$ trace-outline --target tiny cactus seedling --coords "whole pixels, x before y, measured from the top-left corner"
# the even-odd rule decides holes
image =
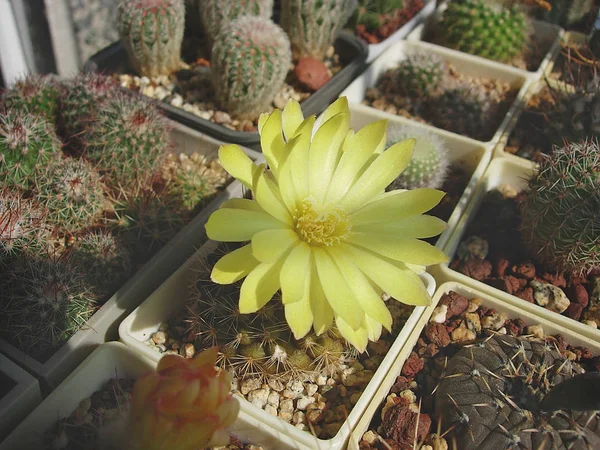
[[[185,0],[122,0],[118,8],[118,18],[119,32],[133,68],[142,75],[152,77],[163,75],[168,75],[179,68],[181,64],[180,57],[185,25]]]
[[[51,76],[41,76],[34,73],[16,81],[12,87],[5,92],[2,99],[8,108],[17,111],[30,115],[41,116],[52,124],[57,124],[58,106],[58,101],[60,90],[57,80]]]
[[[273,11],[273,0],[198,0],[198,4],[200,16],[204,30],[207,34],[210,40],[214,41],[219,32],[228,24],[240,16],[255,16],[270,19]]]
[[[600,214],[600,152],[598,143],[594,141],[584,141],[577,143],[568,143],[562,148],[556,148],[551,156],[544,157],[537,172],[529,181],[529,189],[526,193],[520,208],[522,220],[521,229],[523,240],[540,260],[552,267],[579,275],[600,269]]]
[[[524,13],[516,7],[505,7],[500,3],[487,0],[454,0],[449,3],[438,26],[441,42],[448,47],[468,53],[502,62],[509,62],[514,58],[522,55],[526,47],[527,41],[527,30],[529,23]]]
[[[323,59],[329,47],[333,44],[335,39],[348,19],[353,13],[357,6],[357,0],[283,0],[281,20],[282,27],[288,35],[295,55],[299,57],[305,56]]]
[[[48,209],[47,221],[58,228],[60,232],[75,233],[91,226],[98,220],[104,210],[106,199],[99,175],[89,163],[83,160],[71,158],[66,158],[49,165],[36,181],[37,200]]]
[[[213,47],[211,62],[213,81],[219,101],[229,112],[240,118],[254,119],[263,112],[269,110],[272,100],[281,89],[291,64],[290,42],[282,29],[269,20],[261,17],[243,16],[229,23],[219,34]]]
[[[32,185],[34,180],[50,161],[61,154],[61,144],[55,133],[51,124],[42,117],[30,115],[11,109],[0,113],[0,179],[4,187],[13,187],[28,190]]]
[[[412,127],[392,127],[388,129],[387,148],[406,139],[412,138],[416,138],[416,143],[411,160],[408,166],[405,170],[390,186],[391,189],[413,189],[425,187],[435,189],[440,189],[446,177],[449,166],[449,162],[446,147],[440,138],[430,132]]]
[[[397,71],[397,83],[399,92],[410,97],[428,97],[437,90],[443,81],[446,73],[444,60],[435,54],[413,53],[399,64]]]

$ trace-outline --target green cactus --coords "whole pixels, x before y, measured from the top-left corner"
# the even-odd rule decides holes
[[[401,61],[398,67],[396,76],[398,89],[400,93],[407,96],[419,98],[430,97],[439,87],[446,75],[446,66],[444,60],[435,54],[431,53],[411,53],[405,60]]]
[[[269,110],[271,102],[282,87],[291,63],[290,43],[283,30],[268,19],[251,16],[243,16],[226,25],[218,36],[212,49],[211,66],[214,84],[219,101],[227,111],[242,119],[246,118],[253,119],[262,113]]]
[[[61,144],[54,131],[52,125],[40,116],[35,116],[13,109],[0,113],[0,180],[4,187],[14,187],[27,190],[32,186],[34,180],[50,161],[58,157],[61,153]]]
[[[570,28],[579,23],[587,14],[591,12],[594,6],[594,0],[550,0],[551,10],[549,11],[540,9],[537,15],[539,19],[553,23],[565,28]]]
[[[123,187],[133,190],[149,184],[161,166],[170,143],[169,126],[156,107],[143,99],[122,93],[118,93],[103,103],[100,111],[92,116],[82,137],[82,141],[85,145],[84,156],[96,165],[108,186],[117,189]]]
[[[44,76],[35,74],[31,74],[16,81],[12,87],[5,92],[2,99],[8,108],[14,111],[18,111],[29,115],[42,116],[51,124],[56,125],[58,117],[58,102],[60,91],[59,85],[57,79],[53,76],[48,75]]]
[[[222,28],[240,16],[255,16],[270,19],[273,12],[273,0],[198,0],[198,7],[204,30],[212,42],[222,29]]]
[[[104,211],[106,199],[99,175],[89,163],[83,160],[71,158],[66,158],[50,164],[36,181],[36,200],[48,209],[47,221],[57,227],[61,232],[74,233],[85,229],[95,224]]]
[[[97,230],[85,234],[78,240],[71,251],[69,262],[74,268],[78,268],[84,272],[88,282],[98,292],[107,297],[111,295],[128,279],[132,272],[132,265],[131,256],[120,239],[109,232],[104,230]]]
[[[526,48],[527,42],[527,30],[530,25],[524,13],[516,7],[504,7],[499,3],[487,0],[454,0],[449,3],[437,27],[441,44],[451,48],[475,55],[480,56],[501,62],[508,62],[512,59],[522,55]]]
[[[119,5],[117,18],[120,36],[128,54],[131,65],[139,73],[148,77],[167,75],[177,70],[181,64],[181,47],[183,39],[185,24],[185,0],[122,0]]]
[[[358,6],[355,10],[351,22],[355,28],[356,25],[363,25],[367,31],[376,31],[383,25],[385,16],[391,14],[405,6],[405,0],[358,0]]]
[[[391,189],[413,189],[425,187],[435,189],[440,189],[447,175],[449,165],[448,152],[442,140],[430,131],[408,126],[401,127],[389,127],[386,147],[409,138],[416,138],[416,143],[411,160],[408,166],[396,180],[390,185]]]
[[[523,240],[530,248],[532,254],[548,265],[577,275],[600,269],[600,214],[600,151],[598,143],[594,141],[582,141],[577,143],[568,143],[562,148],[556,148],[551,156],[545,156],[540,163],[538,172],[529,180],[529,187],[520,206],[522,219],[521,228]]]
[[[299,57],[309,56],[318,59],[323,59],[329,47],[333,44],[335,39],[348,19],[353,13],[357,6],[357,0],[282,0],[281,26],[288,35],[295,55]]]

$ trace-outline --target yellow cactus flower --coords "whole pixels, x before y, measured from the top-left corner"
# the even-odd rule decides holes
[[[175,355],[166,355],[160,360],[157,370],[138,378],[133,389],[130,418],[132,427],[131,431],[136,443],[136,448],[147,450],[197,450],[208,446],[225,445],[229,442],[229,435],[226,428],[232,425],[238,415],[239,403],[230,395],[231,381],[228,373],[215,368],[217,349],[212,348],[199,353],[194,359],[185,359]]]
[[[364,351],[369,340],[378,340],[383,327],[390,330],[393,318],[381,297],[382,291],[404,303],[412,305],[429,305],[430,298],[418,274],[428,265],[448,261],[442,251],[418,239],[439,235],[447,226],[441,219],[422,214],[439,203],[445,193],[431,189],[385,192],[385,188],[408,166],[415,140],[410,138],[385,150],[387,121],[373,122],[355,133],[349,127],[350,115],[346,98],[340,98],[325,111],[321,125],[314,132],[315,116],[304,119],[298,102],[291,100],[285,108],[260,116],[259,127],[262,150],[268,165],[255,165],[237,145],[223,145],[219,151],[220,161],[225,169],[253,192],[254,200],[236,198],[226,201],[210,217],[206,225],[207,237],[217,241],[250,243],[220,258],[212,270],[211,279],[218,284],[229,284],[245,278],[240,291],[239,309],[241,313],[252,313],[260,310],[280,289],[287,322],[297,339],[305,336],[312,326],[318,335],[335,324],[342,335],[360,351]]]

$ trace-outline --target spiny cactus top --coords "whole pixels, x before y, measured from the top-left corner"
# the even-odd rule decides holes
[[[185,0],[122,0],[118,9],[118,19],[119,31],[133,68],[143,75],[150,77],[169,74],[178,69],[181,63],[180,57],[185,25]]]
[[[8,108],[25,113],[43,117],[49,122],[54,125],[57,123],[59,88],[57,80],[52,76],[42,76],[35,74],[31,74],[16,81],[12,87],[5,92],[2,99]]]
[[[288,35],[294,51],[297,56],[310,56],[318,59],[322,59],[344,25],[357,6],[357,0],[282,0],[282,6],[281,25]]]
[[[568,143],[562,148],[556,148],[551,156],[545,156],[540,163],[539,170],[529,181],[529,189],[526,193],[520,209],[522,218],[521,231],[533,254],[551,267],[572,272],[577,275],[600,269],[600,151],[597,141],[583,141],[576,143]]]
[[[225,26],[235,19],[241,16],[255,16],[262,17],[267,19],[271,18],[273,10],[273,0],[198,0],[199,11],[201,20],[205,31],[210,39],[214,41],[216,37],[222,29]]]
[[[437,55],[432,53],[428,54],[424,53],[410,53],[407,58],[400,63],[397,69],[397,81],[399,92],[412,97],[426,97],[432,94],[440,85],[446,76],[445,63],[443,59]]]

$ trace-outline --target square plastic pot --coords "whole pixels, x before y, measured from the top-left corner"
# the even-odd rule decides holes
[[[344,67],[337,73],[321,88],[301,103],[302,110],[305,116],[320,114],[359,73],[364,69],[367,56],[367,45],[355,36],[343,31],[334,42],[335,49]],[[240,144],[260,151],[260,140],[258,132],[250,132],[236,131],[202,118],[163,101],[156,101],[158,105],[168,117],[175,121],[225,142]],[[106,74],[123,73],[131,73],[128,63],[126,51],[121,42],[116,42],[93,56],[86,62],[83,70],[87,72],[98,72]]]
[[[566,328],[555,322],[553,314],[543,309],[536,311],[529,311],[507,303],[502,299],[458,282],[446,282],[438,287],[433,300],[433,305],[437,304],[442,296],[450,291],[453,291],[468,298],[478,298],[482,300],[482,305],[494,309],[510,319],[521,318],[528,325],[542,325],[546,335],[562,335],[568,344],[587,347],[596,355],[600,355],[600,344],[597,342]],[[370,424],[380,405],[385,400],[396,381],[397,376],[401,373],[402,367],[412,351],[423,329],[429,321],[433,311],[433,306],[424,314],[395,361],[359,422],[351,437],[348,450],[359,450],[359,443],[364,433],[369,430]]]
[[[90,396],[112,378],[134,378],[156,368],[156,362],[145,359],[119,342],[111,342],[100,346],[49,396],[16,428],[0,446],[0,450],[40,450],[47,441],[44,437],[44,433],[52,429],[60,419],[67,417],[76,409],[81,401]],[[266,450],[285,450],[300,449],[290,439],[256,420],[241,411],[230,431],[245,442],[261,446]]]
[[[520,97],[525,94],[529,79],[526,72],[495,62],[421,41],[399,41],[390,47],[378,58],[339,95],[346,96],[351,104],[360,104],[365,98],[367,89],[375,86],[380,76],[388,70],[397,67],[400,62],[406,59],[408,54],[413,52],[437,55],[447,62],[458,68],[460,72],[473,76],[479,76],[498,80],[509,83],[511,88],[519,90],[516,98],[492,138],[487,141],[476,141],[490,148],[499,141],[515,110]],[[393,120],[398,119],[398,115],[382,112],[383,117]],[[380,111],[375,108],[364,105],[376,111]]]
[[[193,284],[202,265],[202,260],[217,247],[217,243],[209,241],[129,316],[120,324],[119,335],[123,343],[148,359],[157,362],[163,355],[154,350],[144,343],[154,333],[158,330],[160,325],[181,310],[189,297],[189,287]],[[342,449],[346,445],[352,430],[391,364],[413,328],[426,308],[422,307],[415,307],[406,324],[396,339],[371,380],[335,437],[329,440],[322,440],[289,424],[244,400],[241,401],[242,410],[272,428],[287,435],[300,446],[304,446],[309,449]],[[429,274],[425,273],[422,278],[430,295],[435,291],[435,282]]]
[[[449,227],[438,237],[435,246],[444,250],[453,230],[463,213],[473,193],[492,157],[492,149],[473,139],[404,118],[399,116],[392,118],[385,112],[360,104],[351,104],[351,128],[356,130],[376,120],[389,119],[388,127],[400,125],[408,126],[428,132],[441,139],[447,149],[451,164],[461,168],[471,175],[468,183],[453,212],[447,221]]]
[[[213,211],[226,199],[242,195],[242,184],[235,180],[223,190],[187,225],[151,259],[128,280],[88,321],[87,327],[78,331],[60,348],[44,361],[32,358],[5,340],[0,338],[0,352],[4,353],[39,379],[44,393],[54,388],[84,359],[100,344],[117,338],[119,322],[144,300],[205,241],[204,225]],[[217,157],[217,151],[221,143],[213,138],[175,123],[171,133],[177,153],[190,153],[197,151],[209,157]],[[261,160],[262,154],[249,150],[244,150],[253,160]]]
[[[452,261],[455,255],[461,240],[469,224],[475,217],[479,208],[487,193],[502,184],[509,184],[520,191],[526,188],[528,179],[534,174],[535,164],[530,161],[522,159],[497,158],[491,162],[463,215],[453,232],[447,244],[446,251]],[[556,325],[572,331],[586,337],[600,342],[600,331],[582,323],[557,313],[553,313],[534,303],[530,303],[515,296],[476,280],[450,268],[447,263],[431,267],[430,271],[434,276],[437,282],[441,284],[447,281],[456,281],[499,299],[507,304],[544,317],[549,317]]]

